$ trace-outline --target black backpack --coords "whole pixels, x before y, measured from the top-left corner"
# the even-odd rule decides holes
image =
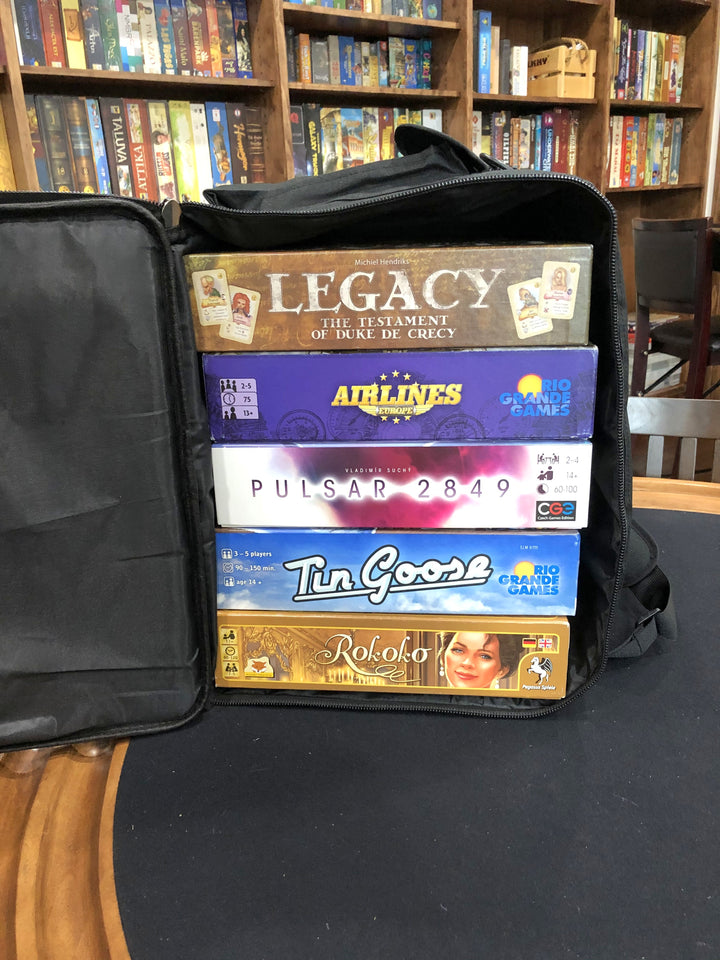
[[[592,295],[602,297],[611,321],[602,329],[594,316],[591,340],[602,348],[600,383],[618,416],[623,416],[627,394],[627,313],[614,207],[589,183],[567,175],[517,171],[492,157],[474,154],[458,141],[429,128],[404,124],[395,131],[400,158],[279,184],[225,185],[206,192],[209,202],[240,215],[220,219],[216,212],[195,206],[185,208],[183,219],[189,234],[206,237],[193,250],[219,249],[218,239],[230,249],[266,249],[418,242],[419,237],[431,242],[464,243],[479,239],[534,240],[593,243],[596,268],[613,275]],[[628,517],[628,536],[623,555],[622,590],[615,608],[614,628],[608,644],[608,655],[622,657],[642,654],[657,636],[674,637],[675,627],[668,582],[657,564],[657,547],[650,535],[632,518],[629,428],[625,418],[612,437],[617,440],[618,482],[623,475],[624,507]],[[623,380],[610,388],[607,374]]]
[[[614,209],[590,183],[567,175],[514,171],[434,131],[404,126],[396,132],[400,158],[288,183],[209,190],[207,203],[161,208],[122,198],[12,193],[0,197],[0,233],[4,303],[0,309],[3,349],[0,353],[0,438],[4,455],[0,491],[0,748],[15,749],[159,731],[185,723],[207,707],[212,696],[215,625],[214,517],[208,435],[182,259],[186,253],[409,244],[467,244],[484,241],[591,243],[594,247],[590,338],[599,351],[590,518],[582,539],[577,615],[573,618],[567,699],[561,701],[501,698],[339,693],[224,695],[238,702],[364,706],[371,697],[374,709],[429,709],[487,716],[537,716],[555,711],[578,696],[600,677],[608,657],[642,654],[657,637],[675,633],[668,582],[657,565],[656,546],[632,519],[629,429],[625,412],[627,389],[627,316]]]

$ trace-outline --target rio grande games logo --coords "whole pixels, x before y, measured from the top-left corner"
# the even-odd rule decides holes
[[[568,378],[552,379],[543,379],[535,374],[527,374],[519,380],[515,391],[502,393],[499,397],[500,403],[510,407],[510,414],[517,417],[568,416],[570,411],[572,381]]]
[[[507,587],[508,595],[515,596],[559,595],[560,586],[560,566],[556,564],[535,564],[529,561],[521,561],[514,565],[512,574],[503,574],[499,576],[498,581],[501,585]]]

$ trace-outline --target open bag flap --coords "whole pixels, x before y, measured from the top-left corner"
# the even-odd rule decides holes
[[[334,171],[319,177],[299,177],[280,183],[229,184],[206,190],[204,195],[210,204],[231,209],[250,211],[305,209],[312,207],[326,207],[385,196],[398,190],[435,183],[443,179],[491,169],[494,162],[482,159],[453,139],[425,128],[398,127],[395,134],[398,145],[405,143],[404,156],[364,165],[360,176],[357,167]],[[411,134],[403,139],[402,129]]]
[[[213,597],[213,516],[208,435],[191,329],[177,310],[176,274],[163,223],[139,204],[115,198],[61,199],[40,195],[6,195],[0,203],[1,286],[0,441],[3,451],[0,491],[0,739],[3,750],[165,729],[187,720],[204,706],[210,688]]]

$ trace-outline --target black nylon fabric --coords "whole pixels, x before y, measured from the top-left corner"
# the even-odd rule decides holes
[[[0,319],[0,442],[3,456],[0,485],[0,738],[4,750],[171,727],[198,713],[208,694],[213,567],[206,564],[213,535],[207,436],[191,332],[176,316],[171,252],[159,219],[132,201],[9,196],[0,206],[0,281],[3,291]]]
[[[363,167],[362,176],[358,176],[357,168],[334,171],[320,177],[300,177],[278,184],[230,184],[206,190],[204,195],[209,202],[218,206],[247,211],[268,211],[306,208],[312,206],[328,206],[386,196],[397,190],[432,184],[447,178],[491,169],[486,162],[447,137],[436,143],[420,143],[416,151],[407,149],[408,156],[374,163]]]
[[[114,860],[118,903],[132,960],[337,960],[490,960],[703,960],[716,955],[720,934],[717,794],[720,784],[717,760],[720,598],[716,587],[720,550],[720,517],[642,510],[641,519],[660,544],[660,562],[676,586],[680,632],[676,643],[660,639],[640,661],[612,661],[601,682],[551,719],[503,723],[440,715],[277,708],[214,708],[181,732],[131,742],[120,778],[115,817]]]

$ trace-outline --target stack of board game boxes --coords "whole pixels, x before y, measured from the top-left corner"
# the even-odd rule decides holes
[[[396,693],[561,698],[565,693],[571,616],[575,613],[581,528],[587,525],[597,353],[588,341],[592,247],[531,244],[188,255],[185,259],[197,344],[202,360],[211,434],[217,520],[218,634],[216,685],[261,690],[391,690]]]

